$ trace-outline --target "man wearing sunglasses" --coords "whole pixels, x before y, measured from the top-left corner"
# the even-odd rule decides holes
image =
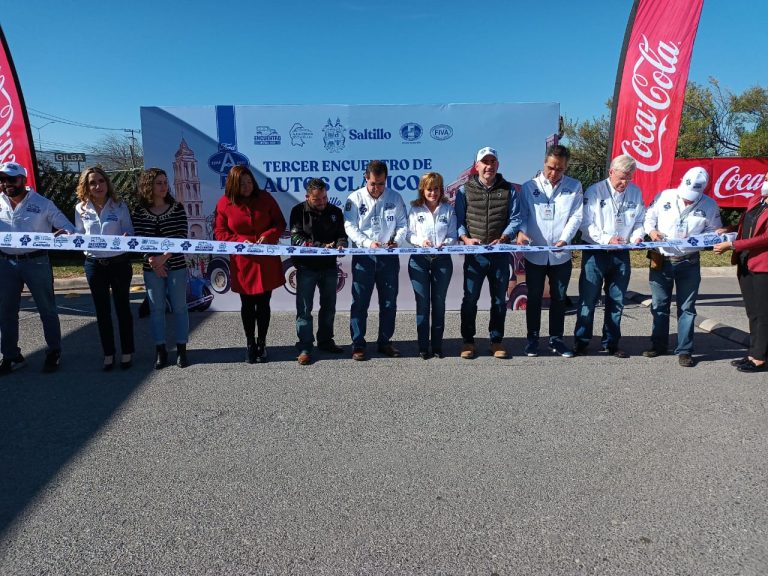
[[[18,345],[19,335],[19,314],[22,288],[26,284],[36,304],[42,323],[47,350],[43,368],[43,372],[55,372],[59,366],[61,351],[61,329],[55,301],[52,270],[47,251],[28,246],[18,248],[0,247],[0,351],[3,357],[0,363],[0,375],[8,374],[26,363]],[[11,232],[50,233],[54,228],[59,233],[74,233],[74,227],[53,202],[26,186],[27,170],[17,162],[0,163],[0,235]]]

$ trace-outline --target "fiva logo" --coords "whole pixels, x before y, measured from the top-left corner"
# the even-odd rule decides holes
[[[450,139],[453,135],[453,128],[446,124],[440,124],[433,126],[430,130],[430,135],[433,139],[438,140],[445,140]]]

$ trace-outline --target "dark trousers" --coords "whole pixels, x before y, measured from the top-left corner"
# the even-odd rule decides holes
[[[564,322],[566,307],[566,295],[572,269],[572,262],[570,261],[557,265],[538,265],[526,260],[525,264],[528,293],[526,316],[528,338],[538,338],[540,333],[542,303],[545,279],[549,279],[550,304],[549,311],[549,332],[550,340],[562,340],[564,332]]]
[[[605,284],[606,294],[602,335],[602,346],[607,349],[617,348],[621,334],[620,325],[624,304],[624,296],[628,287],[631,270],[629,252],[625,250],[584,250],[582,254],[582,265],[579,283],[579,300],[574,337],[576,346],[587,346],[593,335],[593,324],[596,305]]]
[[[336,309],[336,293],[338,278],[338,271],[335,265],[328,268],[314,269],[301,266],[296,267],[296,327],[299,351],[308,353],[312,351],[314,341],[312,312],[316,287],[319,291],[319,305],[317,338],[318,344],[329,344],[334,338],[334,324]]]
[[[476,332],[477,305],[484,280],[487,278],[491,301],[489,327],[489,335],[491,342],[501,342],[504,335],[506,312],[506,293],[508,288],[510,275],[510,259],[508,253],[491,253],[487,254],[466,254],[464,262],[464,292],[461,307],[461,333],[464,343],[473,343]]]
[[[430,336],[433,351],[442,351],[445,319],[446,296],[453,270],[451,255],[415,255],[410,257],[408,269],[409,275],[414,291],[416,302],[416,317],[418,344],[420,352],[428,352],[430,343]]]
[[[749,355],[755,359],[765,361],[768,357],[768,273],[753,273],[739,265],[738,272],[738,278],[745,305],[745,310],[749,321],[750,339]]]
[[[84,268],[86,277],[94,303],[100,340],[105,357],[115,355],[116,350],[112,317],[112,305],[110,301],[110,291],[117,318],[121,352],[126,355],[135,353],[134,340],[133,320],[130,309],[130,285],[133,272],[130,260],[127,256],[118,256],[110,259],[96,260],[89,258],[85,259]]]
[[[353,348],[357,350],[365,349],[368,311],[374,287],[376,287],[379,304],[379,328],[377,342],[379,346],[389,345],[395,329],[400,262],[398,256],[371,256],[355,255],[352,260],[353,273],[352,296],[352,302],[350,314],[350,330]]]
[[[252,295],[240,294],[241,304],[241,319],[248,344],[253,344],[257,341],[264,345],[266,341],[271,315],[271,310],[270,303],[272,292],[271,290],[260,294]],[[256,336],[256,331],[258,327],[258,336]]]

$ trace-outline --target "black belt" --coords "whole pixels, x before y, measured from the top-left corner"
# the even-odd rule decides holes
[[[86,260],[99,265],[103,266],[107,266],[114,263],[118,263],[130,260],[130,256],[126,253],[117,256],[106,258],[96,258],[89,256],[86,257]]]
[[[665,259],[673,263],[678,263],[686,261],[692,262],[692,263],[697,261],[700,259],[700,255],[697,251],[697,253],[685,256],[665,256]]]
[[[44,257],[48,255],[48,250],[37,250],[32,252],[16,254],[10,254],[0,251],[0,256],[7,259],[12,260],[24,260],[37,258]]]

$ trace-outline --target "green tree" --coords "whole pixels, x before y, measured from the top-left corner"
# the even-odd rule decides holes
[[[739,155],[744,156],[768,156],[768,89],[756,86],[746,90],[742,95],[732,97],[732,104],[734,112],[738,117],[736,132],[739,138]]]

